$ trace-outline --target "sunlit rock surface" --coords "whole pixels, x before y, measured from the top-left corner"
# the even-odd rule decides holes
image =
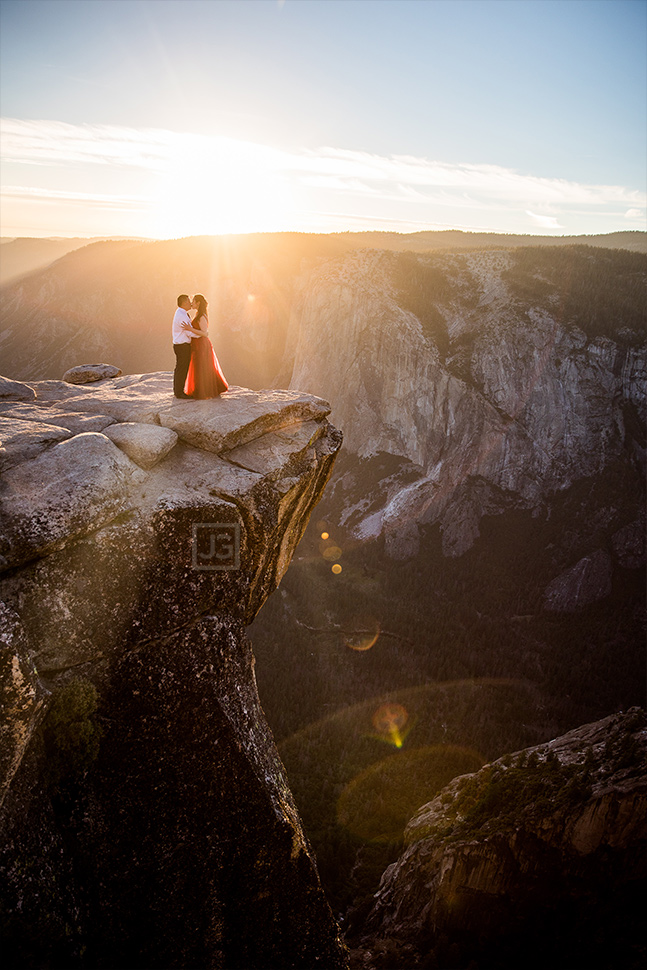
[[[0,685],[3,691],[1,836],[2,910],[11,965],[126,967],[338,967],[345,959],[256,690],[252,654],[244,631],[282,576],[329,475],[342,437],[325,419],[330,407],[318,399],[287,391],[250,392],[240,389],[213,401],[174,402],[170,373],[103,380],[67,395],[57,382],[34,383],[36,397],[23,411],[5,410],[0,416],[6,439],[0,508],[2,621]],[[70,766],[75,751],[53,751],[47,711],[70,683],[79,680],[98,689],[99,754],[78,774]],[[75,431],[96,416],[108,431]]]
[[[532,947],[556,946],[565,966],[591,966],[588,947],[599,945],[601,955],[609,938],[613,940],[618,964],[633,967],[643,930],[639,899],[643,887],[647,830],[647,715],[639,707],[574,730],[555,740],[502,758],[474,773],[457,778],[411,819],[405,831],[406,851],[385,871],[371,911],[358,934],[362,947],[356,965],[371,965],[375,952],[408,953],[411,966],[423,966],[444,939],[458,942],[464,955],[478,951],[480,961],[511,954],[515,945],[528,955],[529,965],[538,965]],[[627,919],[627,954],[618,953],[618,927],[612,924]],[[581,936],[579,953],[569,957],[569,947]]]
[[[166,456],[177,443],[178,435],[170,429],[132,422],[116,423],[111,427],[105,428],[105,435],[111,440],[137,464],[147,470],[151,468]]]
[[[4,413],[0,415],[0,471],[4,471],[10,467],[37,456],[50,444],[64,440],[71,436],[71,432],[63,428],[37,420],[27,422],[19,417],[6,417]]]
[[[33,388],[28,385],[21,382],[12,380],[6,377],[0,377],[0,401],[25,401],[34,400],[35,394]]]

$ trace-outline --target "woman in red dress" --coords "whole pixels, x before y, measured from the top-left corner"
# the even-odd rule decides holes
[[[228,390],[228,384],[223,374],[214,350],[207,334],[208,327],[207,302],[203,295],[198,294],[193,297],[192,306],[197,312],[192,322],[193,329],[202,331],[203,336],[193,338],[191,342],[191,359],[184,388],[184,392],[190,397],[197,399],[206,399],[218,397],[221,393]]]

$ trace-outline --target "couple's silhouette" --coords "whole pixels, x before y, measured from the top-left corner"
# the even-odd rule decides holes
[[[198,294],[191,300],[187,294],[181,294],[177,299],[178,306],[173,319],[172,335],[176,364],[174,374],[174,394],[176,398],[208,399],[217,397],[229,387],[223,374],[214,350],[207,334],[208,327],[207,302],[203,295]],[[189,309],[195,309],[196,313],[192,320]]]

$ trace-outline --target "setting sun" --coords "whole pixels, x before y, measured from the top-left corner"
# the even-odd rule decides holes
[[[289,227],[294,208],[289,185],[279,172],[275,153],[266,147],[229,139],[188,135],[174,140],[166,171],[160,175],[151,218],[155,235],[170,237],[190,235],[232,234],[259,231],[280,231]]]

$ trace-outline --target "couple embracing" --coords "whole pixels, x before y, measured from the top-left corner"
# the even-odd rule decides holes
[[[177,299],[178,308],[175,312],[172,329],[173,348],[176,356],[176,364],[174,374],[174,394],[176,398],[208,399],[217,397],[229,388],[207,333],[208,326],[207,303],[203,295],[198,294],[191,300],[187,294],[181,294]],[[193,308],[196,313],[192,320],[189,312]]]

